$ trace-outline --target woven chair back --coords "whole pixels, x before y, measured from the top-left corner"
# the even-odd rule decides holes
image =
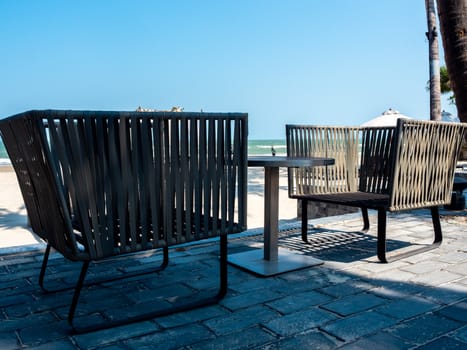
[[[307,194],[336,193],[354,191],[357,189],[358,182],[358,162],[359,140],[359,129],[355,127],[338,127],[322,126],[300,125],[286,125],[287,156],[314,157],[326,157],[335,159],[335,164],[331,166],[314,167],[306,168],[291,168],[288,170],[289,192],[290,197]]]
[[[450,203],[456,165],[463,140],[467,124],[411,120],[405,120],[399,119],[397,126],[397,142],[395,143],[393,164],[394,164],[393,176],[390,183],[390,210],[394,211],[443,205]]]

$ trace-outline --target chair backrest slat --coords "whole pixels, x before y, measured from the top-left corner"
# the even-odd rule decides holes
[[[393,143],[395,127],[367,127],[362,129],[362,145],[360,161],[359,190],[363,192],[367,192],[383,194],[389,194],[389,179],[391,175],[391,170],[393,159]]]

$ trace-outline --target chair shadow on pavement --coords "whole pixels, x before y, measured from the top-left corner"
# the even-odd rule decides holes
[[[324,228],[313,228],[308,231],[308,243],[301,241],[300,228],[294,230],[288,231],[286,236],[282,232],[278,243],[282,247],[295,250],[307,255],[312,255],[317,258],[324,260],[334,261],[346,263],[361,260],[372,258],[376,257],[377,238],[373,235],[357,231],[347,231]],[[403,248],[409,247],[414,244],[410,242],[391,239],[387,239],[387,253]]]

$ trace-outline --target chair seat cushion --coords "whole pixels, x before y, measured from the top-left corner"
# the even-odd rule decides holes
[[[379,194],[363,192],[358,191],[356,192],[330,193],[326,194],[317,194],[297,195],[296,198],[299,199],[305,199],[311,201],[324,202],[344,205],[358,207],[375,208],[385,208],[389,207],[389,195],[385,194]]]

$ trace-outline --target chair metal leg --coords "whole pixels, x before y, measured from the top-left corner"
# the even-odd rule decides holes
[[[71,303],[68,315],[68,322],[73,329],[73,320],[80,294],[89,265],[89,261],[85,261],[82,267],[78,281],[75,287],[74,293],[73,296],[72,303]]]
[[[368,208],[366,208],[362,207],[361,209],[362,213],[362,217],[364,225],[363,224],[362,232],[368,232],[368,231],[370,227],[368,212]]]
[[[431,209],[431,213],[434,231],[434,242],[432,243],[439,243],[439,245],[442,241],[442,233],[440,221],[439,212],[439,208],[436,206],[429,209]]]
[[[303,242],[308,243],[308,237],[307,239],[308,233],[308,200],[302,198],[301,203],[301,235]]]
[[[82,271],[74,293],[72,305],[70,308],[68,319],[74,333],[79,334],[90,332],[128,324],[138,322],[179,312],[191,310],[197,308],[215,304],[219,302],[226,294],[228,289],[227,248],[227,235],[220,236],[220,250],[219,273],[219,287],[218,291],[215,295],[204,298],[179,305],[175,305],[164,309],[141,314],[123,319],[109,321],[96,325],[84,327],[76,327],[73,323],[73,319],[80,292],[82,288],[86,270],[83,265]]]
[[[384,263],[387,263],[386,254],[386,226],[387,222],[386,211],[384,208],[379,208],[378,211],[378,221],[377,244],[377,255],[379,260]]]
[[[435,249],[441,244],[442,240],[442,233],[439,215],[439,211],[438,207],[431,207],[431,212],[433,224],[434,232],[434,240],[432,244],[425,244],[417,245],[418,247],[409,251],[400,253],[396,255],[391,256],[390,260],[393,261],[408,257],[425,252]],[[381,262],[387,263],[388,261],[386,254],[386,211],[382,209],[378,209],[378,257]]]
[[[219,291],[217,295],[217,300],[221,300],[227,293],[228,283],[228,271],[227,269],[228,265],[228,261],[227,256],[228,258],[227,245],[227,237],[228,236],[224,235],[220,237],[220,284]]]
[[[43,259],[41,269],[39,276],[39,285],[41,289],[45,292],[51,292],[44,287],[44,282],[45,272],[47,267],[48,261],[49,256],[51,247],[49,244],[47,244]]]

